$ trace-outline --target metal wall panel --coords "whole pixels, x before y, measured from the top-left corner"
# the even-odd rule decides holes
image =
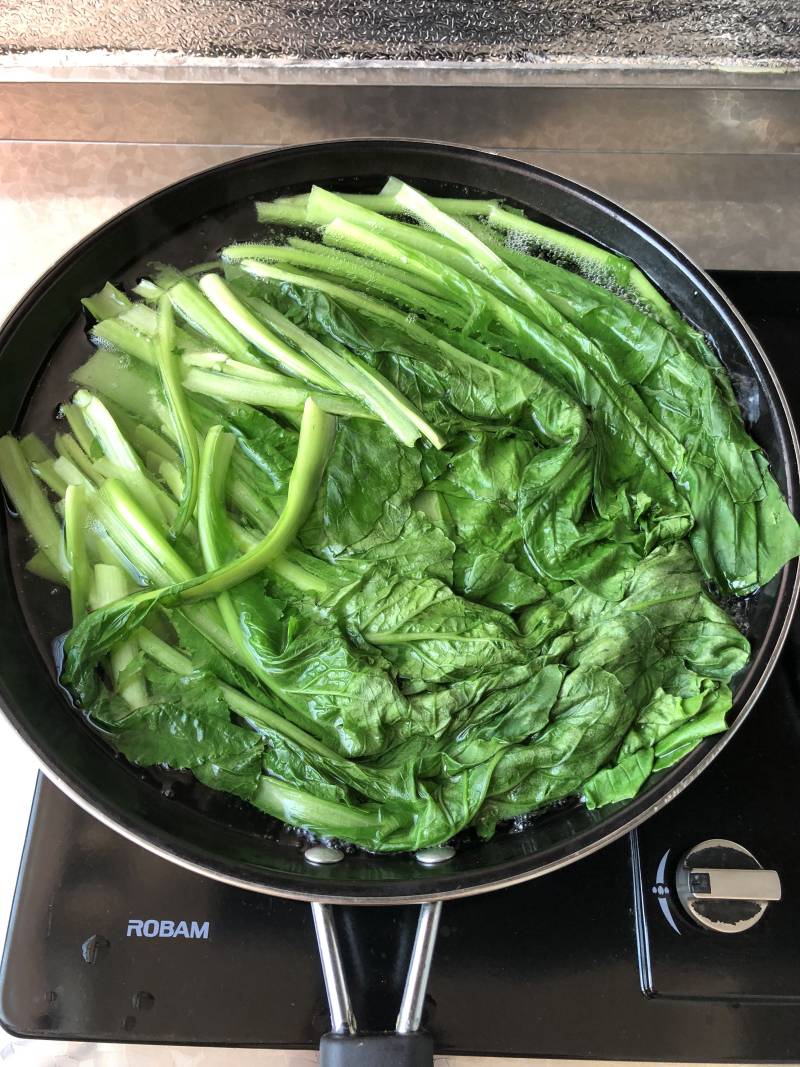
[[[721,88],[594,87],[361,85],[283,85],[0,82],[0,138],[21,139],[236,145],[286,144],[343,137],[405,136],[516,149],[700,153],[731,152],[800,152],[800,90]]]

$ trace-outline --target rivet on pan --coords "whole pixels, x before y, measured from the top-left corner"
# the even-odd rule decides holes
[[[338,849],[326,846],[313,846],[306,851],[304,855],[305,860],[310,863],[316,865],[324,865],[338,863],[344,858],[344,853]]]
[[[456,850],[450,846],[440,846],[421,850],[416,853],[416,860],[423,865],[436,865],[445,862],[454,856]]]

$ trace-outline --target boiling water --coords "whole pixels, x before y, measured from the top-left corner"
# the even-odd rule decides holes
[[[129,292],[153,261],[184,267],[215,257],[222,246],[238,241],[273,240],[283,234],[280,229],[257,224],[252,198],[196,220],[134,260],[127,261],[125,248],[120,248],[119,269],[110,280]],[[81,310],[80,299],[88,292],[74,292],[75,317],[49,352],[31,352],[31,360],[41,360],[42,370],[21,411],[15,431],[19,436],[33,431],[50,444],[59,427],[59,404],[71,396],[70,374],[93,353],[87,334],[89,319]],[[53,650],[70,623],[68,592],[26,572],[25,563],[33,551],[18,520],[9,514],[8,539],[15,586],[21,607],[46,669],[57,676]],[[307,836],[291,833],[235,798],[224,796],[197,783],[191,775],[156,768],[145,770],[125,764],[130,772],[150,782],[167,800],[201,809],[214,818],[252,832],[280,839],[297,848],[307,847]],[[759,417],[759,387],[743,368],[731,368],[739,392],[745,394],[744,414]],[[488,198],[485,191],[450,185],[428,183],[425,188],[436,195]],[[771,610],[770,603],[758,611],[759,596],[737,604],[737,624],[748,627],[755,604],[758,616]],[[370,192],[379,190],[384,178],[366,179],[360,183],[348,182],[348,189]],[[308,187],[287,187],[264,194],[270,198],[305,191]],[[508,828],[516,833],[531,826],[529,817]],[[79,715],[65,694],[64,713]],[[100,288],[107,278],[98,276],[94,288]],[[109,758],[123,759],[109,748]],[[467,845],[469,840],[462,835],[460,844]],[[519,244],[511,234],[512,248]],[[535,818],[548,820],[548,813]]]

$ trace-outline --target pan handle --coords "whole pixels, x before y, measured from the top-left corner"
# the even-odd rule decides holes
[[[425,997],[441,911],[441,902],[422,904],[395,1032],[359,1035],[352,1008],[341,958],[331,905],[312,903],[312,910],[331,1019],[331,1032],[323,1037],[320,1044],[320,1067],[418,1067],[433,1067],[433,1038],[420,1029]]]
[[[419,1031],[412,1034],[387,1033],[342,1035],[331,1033],[323,1036],[320,1042],[320,1067],[432,1067],[434,1060],[433,1040],[430,1034]]]

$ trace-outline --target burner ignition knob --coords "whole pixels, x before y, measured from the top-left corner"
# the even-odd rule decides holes
[[[754,926],[765,914],[769,902],[781,900],[781,883],[777,871],[764,869],[747,849],[730,840],[709,838],[693,848],[681,859],[676,876],[677,895],[686,911],[700,926],[719,933],[740,933]]]

